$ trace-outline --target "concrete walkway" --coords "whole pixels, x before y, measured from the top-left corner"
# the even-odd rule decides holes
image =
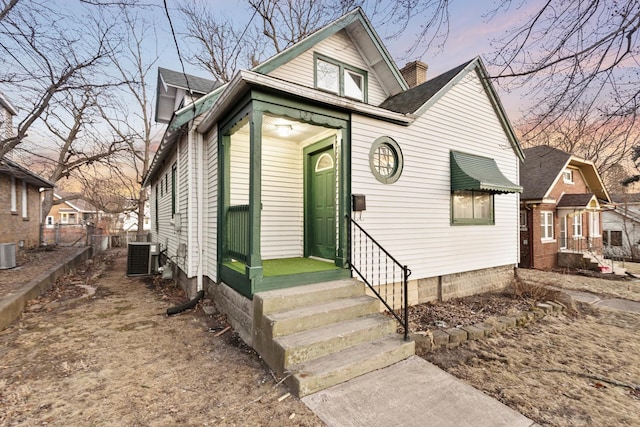
[[[393,425],[400,426],[444,426],[461,427],[468,426],[481,427],[498,426],[525,427],[536,426],[534,422],[512,409],[417,356],[414,356],[392,366],[361,376],[347,382],[302,398],[303,402],[324,422],[329,426],[344,427],[350,426],[385,427]]]
[[[384,369],[378,370],[303,398],[303,402],[329,426],[344,427],[350,426],[385,427],[390,425],[409,426],[447,426],[456,427],[471,426],[478,427],[501,426],[528,427],[538,425],[528,418],[419,357],[413,357]],[[602,309],[611,309],[640,314],[640,302],[615,298],[605,299],[596,294],[559,288],[552,288],[564,292],[577,301],[586,303]]]
[[[610,309],[640,314],[640,302],[627,300],[618,298],[608,298],[602,299],[599,295],[587,292],[553,287],[552,289],[561,291],[571,296],[574,300],[592,305],[599,308]]]

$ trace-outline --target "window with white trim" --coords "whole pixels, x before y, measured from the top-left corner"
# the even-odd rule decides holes
[[[554,240],[554,227],[553,212],[549,211],[541,211],[541,240]]]
[[[520,210],[519,222],[521,231],[522,230],[527,230],[527,212],[523,210]]]
[[[17,212],[17,196],[16,183],[16,179],[13,175],[10,179],[11,183],[10,196],[11,202],[10,200],[11,205],[10,206],[11,212]]]
[[[22,181],[22,217],[24,218],[28,218],[28,189],[26,181]]]
[[[564,171],[563,169],[563,182],[565,183],[572,184],[574,183],[573,176],[573,170],[569,169],[565,169]]]
[[[600,216],[599,212],[589,212],[589,236],[592,237],[600,237],[601,233],[600,232]]]
[[[582,231],[582,216],[581,214],[577,214],[573,216],[572,227],[573,225],[573,237],[581,237],[583,236]]]

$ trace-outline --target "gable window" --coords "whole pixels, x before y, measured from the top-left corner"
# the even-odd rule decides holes
[[[582,237],[582,216],[581,214],[577,214],[573,216],[572,226],[573,224],[573,237]]]
[[[335,94],[365,102],[367,102],[367,72],[332,59],[316,54],[314,74],[315,78],[315,87]]]
[[[452,199],[453,221],[454,224],[494,224],[494,208],[493,210],[494,198],[492,193],[477,191],[460,190],[454,191]]]
[[[562,174],[564,183],[572,184],[574,183],[573,176],[573,170],[569,169],[564,169]]]
[[[28,218],[28,190],[26,181],[22,181],[22,217],[24,218]]]
[[[11,204],[10,206],[11,212],[17,212],[17,197],[16,182],[16,178],[13,176],[11,176],[11,187],[10,191],[11,193],[10,198],[11,198],[10,202]]]
[[[549,211],[541,211],[541,240],[553,240],[554,238],[553,216],[553,212]]]

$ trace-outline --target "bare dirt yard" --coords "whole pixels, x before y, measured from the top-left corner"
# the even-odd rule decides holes
[[[423,354],[421,356],[468,383],[499,400],[543,426],[635,426],[640,425],[640,315],[594,308],[587,305],[575,304],[574,309],[558,317],[548,316],[537,322],[522,328],[511,329],[483,341],[469,341],[454,349],[445,349]],[[635,301],[640,294],[640,282],[611,280],[542,272],[529,272],[530,282],[506,293],[475,296],[432,305],[425,304],[412,309],[412,323],[417,330],[432,330],[476,323],[492,316],[511,314],[516,310],[525,310],[538,300],[553,299],[559,295],[536,287],[543,284],[596,293],[602,296],[625,296]]]
[[[126,252],[121,250],[99,255],[76,269],[75,273],[64,277],[42,297],[29,303],[25,314],[0,334],[0,425],[132,425],[319,426],[324,424],[300,400],[290,395],[253,350],[243,344],[219,313],[205,314],[213,303],[205,300],[194,309],[167,318],[166,309],[186,301],[185,295],[170,282],[125,276]],[[423,357],[544,426],[640,425],[640,339],[640,315],[596,309],[585,305],[575,305],[575,310],[559,317],[549,316],[526,327],[511,329],[483,341],[470,341],[457,348],[426,353]],[[415,307],[411,312],[413,330],[453,327],[527,309],[538,300],[558,296],[538,288],[544,284],[640,300],[640,282],[606,280],[569,275],[535,272],[526,280],[534,285],[500,294],[491,294]],[[98,289],[93,296],[84,298],[88,285]]]
[[[302,402],[288,393],[257,355],[242,343],[219,315],[205,315],[201,307],[170,317],[166,317],[166,309],[186,301],[184,295],[172,285],[147,279],[125,277],[126,254],[121,251],[99,256],[76,272],[59,280],[57,285],[39,299],[31,302],[25,313],[8,328],[0,332],[0,425],[94,425],[206,425],[315,426],[323,424]],[[91,298],[74,300],[86,290],[78,285],[97,285],[97,293]]]

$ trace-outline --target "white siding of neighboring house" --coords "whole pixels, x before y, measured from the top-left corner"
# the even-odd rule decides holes
[[[206,173],[205,201],[204,219],[203,224],[204,228],[205,250],[205,263],[204,274],[209,277],[212,281],[217,282],[217,249],[218,237],[217,235],[218,207],[218,136],[217,130],[215,127],[209,134],[204,136],[204,140],[206,156]]]
[[[361,225],[402,263],[408,265],[412,272],[411,280],[516,263],[518,254],[518,195],[495,195],[495,225],[471,226],[452,226],[450,215],[451,204],[450,183],[450,150],[457,150],[495,159],[501,171],[513,182],[518,182],[518,160],[475,73],[471,73],[454,87],[409,127],[383,123],[367,117],[352,116],[352,192],[365,194],[367,206]],[[400,180],[388,186],[375,180],[369,168],[369,150],[373,141],[383,135],[390,136],[400,145],[404,158],[404,167]]]
[[[634,244],[637,251],[640,245],[636,244],[640,241],[640,222],[635,221],[615,211],[604,210],[602,213],[602,235],[608,234],[609,231],[622,231],[622,246],[614,246],[608,245],[603,248],[604,255],[612,257],[631,256],[632,254],[631,245]],[[640,210],[635,207],[629,207],[631,213],[640,217]],[[616,207],[616,210],[624,211],[625,207],[623,205]]]
[[[352,66],[368,71],[368,103],[374,105],[380,105],[389,95],[385,93],[377,77],[367,64],[351,39],[346,32],[342,30],[314,46],[313,48],[306,51],[269,73],[270,76],[303,85],[309,87],[314,87],[314,53],[318,53]]]

